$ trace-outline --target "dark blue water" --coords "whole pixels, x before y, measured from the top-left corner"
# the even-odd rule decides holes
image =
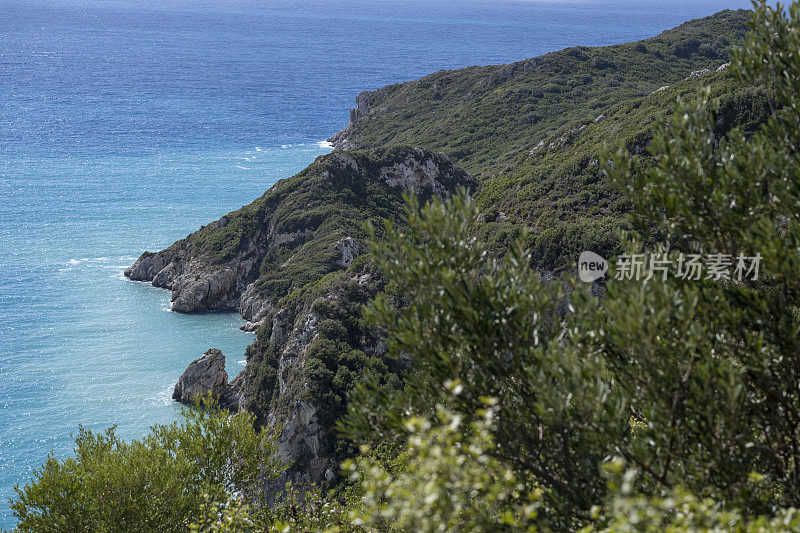
[[[51,450],[60,457],[71,450],[70,434],[81,424],[99,430],[115,423],[127,438],[143,434],[151,423],[170,421],[177,412],[168,395],[184,366],[211,346],[226,352],[231,375],[240,369],[243,350],[253,337],[238,331],[239,318],[229,314],[186,316],[169,312],[167,292],[124,280],[120,273],[143,249],[158,250],[200,226],[254,199],[278,179],[294,174],[327,149],[318,143],[345,125],[355,93],[418,77],[443,68],[514,61],[572,45],[603,45],[645,38],[689,19],[727,8],[750,7],[746,0],[498,2],[376,1],[232,1],[178,2],[163,0],[29,2],[0,0],[0,527],[14,527],[7,504],[14,483],[26,481]]]

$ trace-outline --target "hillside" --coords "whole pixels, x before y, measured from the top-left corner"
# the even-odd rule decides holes
[[[479,182],[475,198],[485,215],[481,233],[499,255],[523,227],[529,231],[535,266],[544,270],[570,269],[576,255],[590,248],[605,256],[617,253],[619,229],[624,228],[629,207],[601,176],[597,158],[605,145],[625,144],[632,150],[642,151],[650,140],[652,127],[672,111],[677,98],[695,94],[701,87],[709,87],[713,97],[722,98],[722,113],[728,124],[750,123],[751,129],[765,118],[769,109],[765,92],[755,87],[743,88],[725,72],[731,49],[743,40],[750,11],[723,11],[705,19],[693,20],[645,41],[598,48],[575,47],[516,63],[437,72],[421,79],[358,94],[349,125],[330,140],[338,147],[367,149],[399,143],[416,145],[447,153],[457,164],[473,174]]]
[[[125,272],[125,276],[171,290],[173,311],[196,312],[220,309],[237,310],[248,322],[247,329],[257,330],[256,342],[246,351],[247,367],[231,384],[225,396],[232,408],[246,408],[254,413],[259,424],[284,424],[284,431],[279,441],[279,453],[295,463],[289,474],[296,483],[318,483],[337,470],[332,429],[334,421],[343,410],[345,398],[356,382],[372,372],[399,386],[399,381],[383,360],[382,341],[371,336],[360,320],[360,306],[376,294],[383,281],[366,267],[359,255],[365,250],[365,223],[397,218],[403,211],[403,193],[410,191],[423,199],[446,198],[460,188],[474,189],[475,181],[443,156],[412,148],[392,148],[370,152],[336,152],[320,157],[304,171],[280,182],[251,204],[227,215],[157,253],[146,252]]]
[[[348,127],[330,139],[337,148],[372,148],[408,144],[446,153],[479,179],[496,173],[504,165],[533,148],[542,140],[567,124],[603,114],[609,107],[631,98],[646,96],[660,87],[673,84],[700,70],[717,68],[727,60],[732,46],[740,43],[746,32],[750,11],[721,11],[707,18],[691,21],[645,41],[598,48],[575,47],[510,64],[439,71],[415,81],[397,84],[358,94]]]
[[[751,133],[769,114],[768,94],[762,87],[742,86],[723,68],[719,71],[684,80],[645,96],[625,100],[604,110],[602,114],[569,123],[541,141],[480,183],[475,197],[485,216],[480,233],[500,252],[505,249],[510,237],[517,234],[523,226],[529,233],[529,244],[536,267],[547,270],[571,269],[577,256],[584,250],[591,249],[606,257],[615,255],[618,251],[620,229],[626,228],[630,207],[602,175],[599,162],[604,147],[626,146],[632,153],[645,153],[654,127],[670,117],[677,99],[694,97],[700,89],[707,89],[711,97],[721,101],[717,135],[722,136],[735,125]]]
[[[255,343],[247,349],[247,368],[229,385],[230,406],[251,410],[261,425],[283,424],[280,452],[294,463],[288,477],[300,484],[324,482],[336,476],[336,462],[350,452],[332,429],[346,407],[347,395],[357,383],[371,376],[391,390],[401,386],[403,363],[385,358],[386,342],[361,320],[361,306],[383,290],[397,290],[360,256],[365,251],[365,221],[397,220],[402,210],[402,192],[409,190],[425,199],[447,197],[461,186],[471,190],[482,213],[479,234],[496,254],[503,254],[512,238],[527,228],[535,266],[555,272],[571,266],[577,253],[588,248],[603,254],[614,253],[629,207],[599,173],[598,157],[604,145],[623,143],[633,152],[645,152],[653,127],[674,109],[676,99],[706,86],[722,103],[718,134],[737,124],[752,129],[767,116],[767,96],[761,88],[741,86],[725,69],[729,51],[745,34],[748,11],[726,12],[691,22],[642,42],[602,48],[573,48],[509,65],[442,71],[417,81],[360,94],[348,127],[331,139],[340,150],[319,158],[302,173],[280,182],[253,203],[210,224],[159,253],[144,253],[125,275],[171,290],[174,311],[199,312],[216,309],[237,310],[257,333]]]
[[[419,149],[394,148],[372,152],[336,153],[321,156],[310,166],[294,177],[282,180],[253,203],[227,215],[157,253],[145,252],[124,274],[132,280],[151,281],[156,286],[172,290],[172,309],[181,313],[214,310],[236,310],[254,325],[261,322],[283,297],[333,271],[346,268],[358,254],[363,244],[364,222],[391,219],[402,210],[402,192],[411,191],[424,199],[434,196],[445,198],[459,187],[474,188],[474,181],[470,176],[457,168],[444,156],[432,154]]]

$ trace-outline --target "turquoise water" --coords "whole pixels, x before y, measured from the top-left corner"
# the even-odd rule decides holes
[[[231,314],[182,315],[170,312],[168,292],[124,279],[121,272],[144,250],[159,250],[206,223],[253,200],[278,179],[292,175],[328,149],[318,143],[345,125],[355,94],[362,90],[416,78],[442,68],[513,61],[572,45],[602,45],[645,38],[687,20],[726,8],[750,7],[746,0],[672,1],[631,0],[509,1],[246,1],[0,0],[0,528],[13,526],[7,503],[15,483],[24,483],[52,450],[59,457],[71,452],[71,435],[80,423],[97,430],[116,424],[124,437],[141,436],[151,424],[173,420],[178,407],[169,399],[173,384],[188,363],[212,346],[227,354],[229,374],[236,374],[252,336],[237,330],[242,320]]]
[[[139,437],[150,424],[171,421],[179,410],[170,398],[174,383],[187,364],[211,347],[218,347],[228,356],[227,369],[232,377],[243,367],[243,353],[253,336],[237,329],[243,322],[236,314],[183,315],[169,311],[169,292],[123,278],[122,272],[142,249],[159,249],[262,192],[278,178],[293,174],[327,149],[314,145],[233,152],[128,157],[114,156],[75,161],[69,166],[59,159],[0,161],[3,249],[0,294],[2,388],[0,392],[0,473],[3,500],[8,500],[11,484],[29,478],[31,468],[40,464],[51,449],[61,456],[71,448],[69,436],[81,423],[98,430],[118,423],[122,436]]]

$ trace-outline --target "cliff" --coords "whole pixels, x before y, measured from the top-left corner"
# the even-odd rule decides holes
[[[299,485],[322,482],[337,473],[333,423],[343,410],[348,391],[369,372],[378,374],[388,386],[400,386],[391,362],[383,361],[382,343],[359,322],[360,305],[372,298],[383,284],[380,275],[371,271],[361,257],[365,249],[365,223],[394,219],[403,211],[403,194],[409,191],[422,199],[447,198],[459,188],[474,189],[475,181],[443,156],[412,148],[394,148],[371,153],[338,151],[318,158],[310,167],[294,177],[280,181],[255,202],[229,214],[159,252],[146,252],[125,272],[125,276],[171,290],[174,311],[195,312],[218,309],[237,310],[248,322],[248,329],[257,330],[256,342],[247,350],[247,368],[219,394],[232,409],[247,408],[256,414],[259,425],[283,425],[278,452],[294,465],[286,475]]]
[[[444,199],[459,187],[474,188],[474,181],[469,175],[455,167],[446,156],[433,154],[419,149],[395,148],[370,154],[338,152],[322,156],[300,174],[279,182],[255,202],[227,215],[157,253],[145,252],[124,274],[132,280],[149,281],[155,286],[172,290],[172,310],[186,313],[213,310],[236,310],[251,323],[249,327],[254,330],[285,295],[336,270],[345,269],[363,249],[364,223],[394,217],[401,209],[403,192],[410,191],[424,199],[436,196]]]
[[[731,48],[743,38],[748,11],[728,11],[689,23],[647,41],[603,48],[573,48],[509,65],[442,71],[419,80],[359,94],[347,128],[330,139],[340,150],[321,157],[299,175],[281,181],[255,202],[216,221],[158,253],[145,252],[125,275],[171,290],[173,310],[185,312],[225,309],[239,311],[257,337],[246,353],[247,368],[229,384],[223,397],[231,407],[251,410],[261,425],[283,424],[280,453],[294,464],[286,476],[296,484],[320,483],[335,477],[337,461],[353,451],[333,433],[334,424],[346,408],[348,391],[370,377],[391,391],[401,386],[405,362],[384,358],[386,343],[361,320],[361,306],[393,286],[362,257],[366,247],[364,221],[396,220],[402,209],[402,193],[409,190],[424,200],[433,197],[446,198],[461,186],[470,189],[483,214],[479,234],[499,256],[524,228],[528,233],[535,266],[549,272],[571,267],[579,252],[589,249],[606,256],[614,255],[629,208],[603,177],[598,163],[606,143],[624,143],[631,151],[646,153],[653,126],[664,120],[677,99],[705,87],[722,102],[718,127],[720,136],[735,124],[754,129],[768,114],[768,94],[760,87],[742,87],[724,68]],[[476,181],[456,164],[478,176]],[[407,142],[424,148],[407,148]]]

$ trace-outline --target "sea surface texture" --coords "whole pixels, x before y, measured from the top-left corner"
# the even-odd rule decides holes
[[[647,38],[686,20],[728,8],[749,7],[749,0],[668,1],[636,0],[488,1],[218,1],[176,2],[172,0],[82,1],[0,0],[0,529],[15,526],[8,504],[16,483],[24,484],[50,452],[61,458],[72,452],[71,435],[80,424],[98,431],[115,424],[126,439],[143,435],[151,424],[174,421],[179,409],[170,398],[172,387],[185,366],[209,348],[218,347],[226,354],[231,378],[243,367],[243,351],[253,336],[237,331],[242,322],[235,314],[182,315],[169,311],[169,293],[149,285],[124,280],[121,272],[144,250],[157,251],[203,225],[255,199],[279,179],[292,175],[329,150],[320,142],[345,126],[357,92],[420,77],[439,69],[509,62],[574,45],[604,45]]]

